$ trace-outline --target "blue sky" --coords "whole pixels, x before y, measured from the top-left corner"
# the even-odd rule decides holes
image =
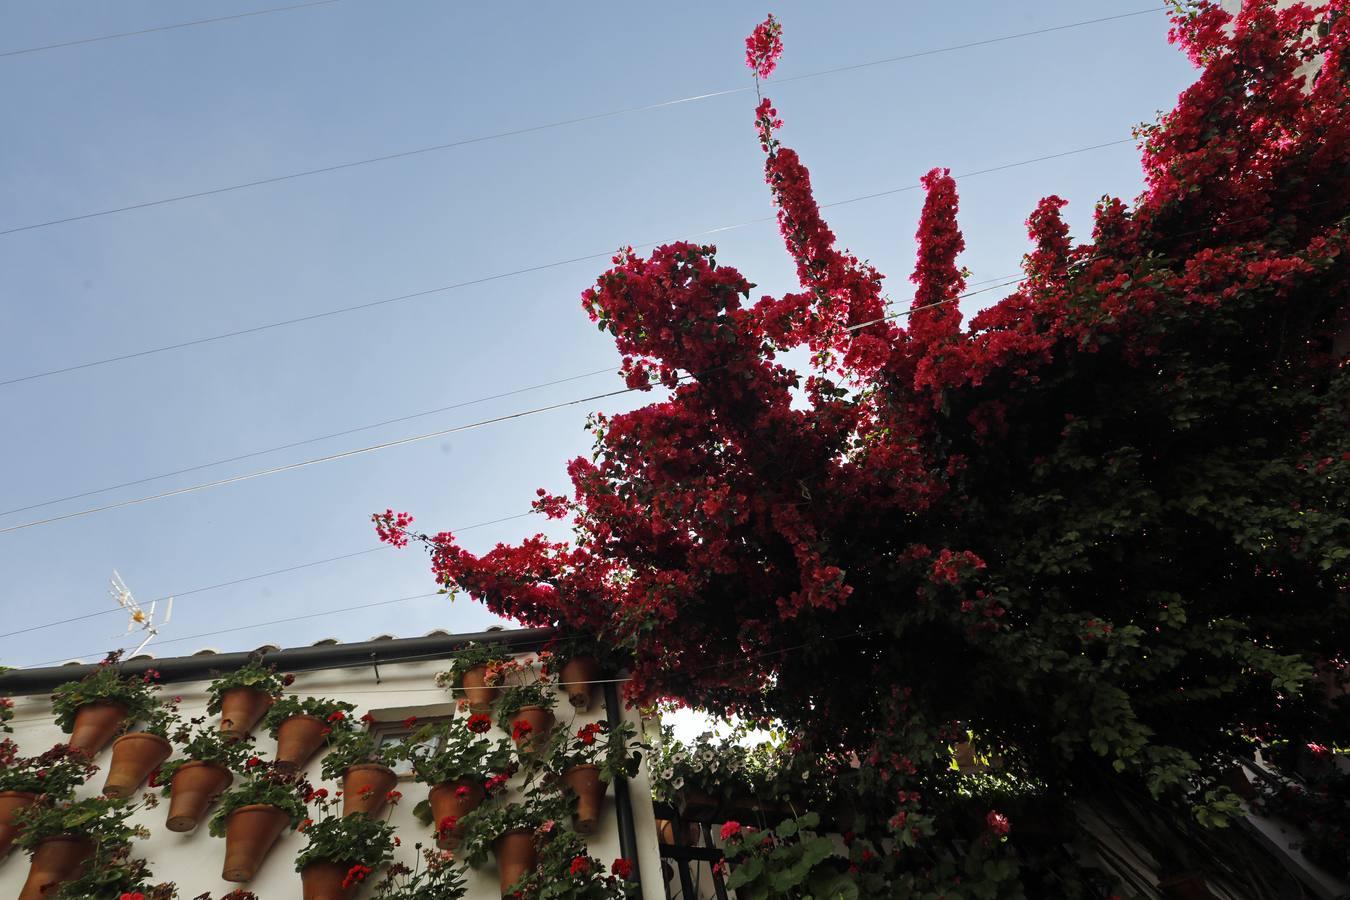
[[[347,0],[312,8],[0,59],[0,229],[585,115],[749,85],[741,41],[766,10],[742,3],[451,4],[429,0]],[[771,214],[752,126],[753,97],[742,93],[533,133],[225,194],[0,236],[0,380],[649,241],[683,238]],[[0,506],[3,510],[613,366],[616,354],[581,311],[577,295],[603,268],[595,259],[197,347],[0,387]],[[412,445],[0,536],[4,632],[108,607],[106,580],[116,567],[140,598],[177,593],[374,546],[370,511],[407,508],[431,531],[524,513],[537,486],[565,489],[564,461],[589,449],[585,411],[631,408],[630,395]],[[824,203],[906,186],[935,164],[967,172],[1127,137],[1131,126],[1169,107],[1193,74],[1158,13],[768,87]],[[476,631],[493,621],[476,603],[430,598],[195,639],[192,635],[424,593],[433,589],[422,553],[386,550],[181,598],[158,654],[445,630]],[[1145,2],[979,3],[776,3],[788,48],[775,78],[1141,9]],[[1086,235],[1092,203],[1105,192],[1131,199],[1141,188],[1136,150],[1123,145],[958,181],[972,281],[1015,273],[1026,245],[1023,221],[1041,195],[1060,193],[1076,236]],[[620,388],[618,376],[602,375],[79,500],[1,516],[0,527]],[[0,51],[263,8],[263,2],[47,2],[0,5]],[[887,274],[892,299],[907,299],[920,194],[912,191],[826,211],[840,239]],[[0,662],[24,666],[122,644],[120,615],[0,639]],[[771,224],[719,232],[720,255],[768,293],[792,289],[792,269]],[[529,518],[463,533],[471,549],[517,539],[542,527]]]

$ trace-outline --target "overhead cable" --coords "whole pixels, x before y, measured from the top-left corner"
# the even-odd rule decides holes
[[[641,112],[657,110],[724,96],[753,92],[752,85],[696,94],[675,99],[627,107],[436,144],[193,192],[159,198],[85,213],[14,226],[0,230],[2,236],[238,191],[318,175],[423,155],[496,140]],[[883,65],[1119,20],[1158,12],[1167,8],[1156,6],[1129,12],[1006,35],[821,70],[776,80],[779,84],[823,77]]]

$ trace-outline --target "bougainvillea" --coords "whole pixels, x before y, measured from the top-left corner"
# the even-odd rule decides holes
[[[1011,294],[962,324],[957,184],[943,168],[927,173],[910,308],[888,308],[880,273],[840,246],[813,198],[807,167],[779,138],[779,110],[765,97],[754,114],[768,188],[801,291],[752,299],[753,285],[706,245],[676,242],[641,257],[625,249],[582,297],[583,308],[615,341],[629,385],[666,394],[632,413],[593,416],[594,456],[570,462],[571,496],[541,493],[536,509],[577,523],[572,543],[537,537],[474,555],[446,533],[426,538],[436,579],[523,623],[587,632],[633,651],[630,699],[670,697],[717,711],[778,720],[805,745],[846,760],[876,787],[899,859],[885,863],[914,890],[963,873],[940,862],[936,841],[1032,841],[1023,803],[983,802],[962,813],[947,772],[956,741],[996,750],[1006,771],[1054,796],[1139,796],[1207,825],[1223,825],[1239,808],[1223,783],[1235,760],[1277,742],[1345,746],[1346,722],[1331,715],[1317,670],[1345,653],[1350,616],[1345,597],[1350,546],[1350,381],[1346,366],[1350,184],[1350,19],[1347,0],[1278,9],[1274,0],[1250,0],[1236,17],[1201,1],[1173,13],[1171,37],[1201,68],[1172,111],[1138,130],[1146,190],[1133,203],[1102,197],[1090,240],[1072,241],[1058,196],[1045,198],[1029,216],[1025,278]],[[755,31],[748,50],[758,78],[770,72],[778,31]],[[392,512],[376,518],[395,543],[407,533]],[[785,367],[783,353],[805,348],[810,371]]]

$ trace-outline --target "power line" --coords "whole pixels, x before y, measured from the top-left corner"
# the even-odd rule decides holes
[[[622,389],[535,408],[423,434],[384,442],[298,462],[242,474],[209,482],[189,486],[42,519],[0,528],[0,534],[7,533],[93,514],[250,480],[431,439],[586,403],[631,393],[645,388],[637,387]],[[852,331],[883,320],[909,315],[922,310],[958,301],[974,295],[996,289],[1005,285],[994,286],[964,293],[956,297],[890,314],[881,319],[852,326],[846,330]]]
[[[586,261],[611,258],[614,250],[606,250],[518,269],[404,294],[218,334],[129,353],[0,380],[1,387],[215,342],[415,299]],[[1133,142],[1133,137],[1077,148],[959,174],[956,178],[969,178]],[[922,186],[917,183],[822,204],[819,208],[832,208],[918,190]],[[703,237],[776,221],[773,215],[690,233],[687,237]],[[680,239],[673,238],[630,245],[639,249],[659,246]]]
[[[0,511],[0,516],[4,516],[145,483],[255,457],[279,451],[432,415],[587,378],[616,371],[611,367],[495,394],[434,409],[398,417],[250,452],[234,456],[61,497],[7,510]]]
[[[0,58],[33,53],[147,34],[254,17],[336,3],[341,0],[312,0],[307,2],[237,14],[158,26],[137,30],[5,51],[0,51]]]
[[[401,446],[534,415],[634,392],[637,388],[627,388],[535,408],[449,428],[352,449],[328,455],[153,494],[6,527],[0,529],[2,534],[116,509],[227,485]]]
[[[749,86],[708,92],[660,102],[628,107],[452,141],[229,185],[23,225],[0,230],[2,236],[232,192],[338,171],[459,148],[465,146],[626,115],[676,106],[724,96],[750,92],[754,88]],[[823,77],[846,72],[1030,37],[1154,13],[1167,8],[1155,6],[1140,10],[954,45],[821,70],[778,80],[779,84]]]
[[[154,599],[150,602],[166,601],[170,599],[180,600],[186,597],[265,578],[391,549],[389,545],[382,544],[358,551],[263,572],[185,591],[174,592]],[[31,626],[1,634],[1,639],[25,634],[125,611],[119,608],[109,608],[84,614]],[[526,517],[534,514],[530,511],[453,529],[456,534]]]

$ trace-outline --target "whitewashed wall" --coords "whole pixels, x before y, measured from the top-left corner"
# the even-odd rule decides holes
[[[156,880],[177,882],[180,897],[187,900],[209,890],[216,897],[239,886],[253,891],[263,900],[292,900],[301,896],[300,876],[294,869],[294,859],[307,843],[302,835],[289,832],[278,841],[253,882],[238,886],[220,879],[225,840],[209,836],[205,821],[191,834],[176,834],[164,827],[168,804],[165,798],[158,809],[138,811],[136,821],[150,829],[151,838],[136,843],[135,854],[150,861]],[[343,700],[356,704],[356,717],[371,711],[381,720],[399,721],[411,715],[445,715],[452,709],[446,691],[433,685],[433,674],[448,667],[444,661],[380,664],[378,682],[371,666],[298,673],[290,692]],[[636,864],[642,877],[644,899],[665,898],[646,768],[629,782],[638,848]],[[47,697],[17,697],[13,737],[25,755],[34,755],[67,738],[53,723]],[[412,863],[415,842],[433,843],[430,828],[420,824],[412,814],[413,805],[426,796],[427,787],[405,779],[399,786],[405,797],[389,818],[403,842],[396,858]],[[588,841],[591,853],[607,865],[621,854],[613,785],[610,789],[599,829]],[[165,684],[163,695],[183,697],[181,709],[185,718],[205,714],[207,681]],[[28,857],[16,849],[0,866],[0,898],[16,897],[28,871]],[[597,685],[591,710],[572,721],[574,711],[561,692],[554,712],[560,722],[573,728],[605,718],[602,688]],[[482,870],[468,870],[469,899],[489,900],[500,896],[497,871],[490,861]],[[337,791],[341,786],[319,781],[321,754],[306,768],[312,781]],[[255,731],[260,751],[270,756],[276,743],[260,728]],[[89,797],[102,791],[103,771],[77,795]],[[624,717],[642,731],[635,712],[624,710]],[[111,750],[105,750],[96,761],[106,770]]]

